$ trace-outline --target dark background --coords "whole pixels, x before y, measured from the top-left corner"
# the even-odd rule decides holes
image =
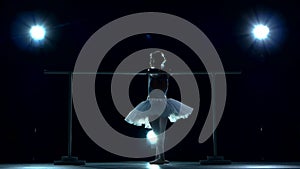
[[[194,24],[204,32],[213,44],[218,52],[224,66],[225,71],[240,71],[241,75],[227,75],[228,90],[227,101],[223,117],[218,127],[218,140],[219,154],[234,161],[299,161],[300,146],[299,103],[299,70],[297,66],[300,62],[298,51],[299,47],[299,24],[300,18],[297,1],[262,1],[258,0],[240,1],[203,1],[199,2],[177,1],[160,2],[156,1],[119,2],[115,1],[102,2],[74,1],[12,1],[0,1],[0,20],[1,78],[0,145],[0,162],[4,163],[13,162],[51,162],[67,154],[68,77],[63,75],[45,75],[43,71],[72,71],[77,57],[84,44],[92,34],[104,25],[122,16],[139,12],[163,12],[173,14],[183,18]],[[172,38],[154,34],[142,34],[125,39],[113,47],[108,53],[99,68],[100,71],[113,71],[124,58],[135,51],[152,47],[168,50],[181,57],[190,67],[194,71],[205,71],[202,63],[192,51],[184,44]],[[211,97],[210,84],[207,75],[196,75],[201,95],[201,100],[198,119],[191,131],[182,142],[166,153],[168,160],[197,161],[201,159],[205,159],[207,155],[212,155],[212,138],[200,145],[197,141],[208,111]],[[111,99],[110,90],[111,76],[97,76],[96,83],[96,92],[99,106],[108,122],[117,130],[128,135],[143,138],[148,130],[127,124],[116,110]],[[121,157],[111,154],[99,147],[87,136],[74,116],[73,143],[73,154],[88,161],[109,161],[140,160]],[[135,77],[130,86],[129,94],[132,102],[135,106],[146,97],[147,81],[146,77]],[[252,26],[259,21],[268,24],[271,30],[270,38],[264,43],[254,42],[251,33]],[[47,29],[47,36],[43,44],[37,45],[31,42],[28,33],[29,28],[32,24],[43,22]],[[180,100],[179,90],[175,81],[171,78],[169,96]]]

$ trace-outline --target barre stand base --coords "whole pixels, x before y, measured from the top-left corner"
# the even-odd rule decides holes
[[[78,157],[68,156],[62,156],[61,160],[55,161],[54,160],[54,165],[85,165],[86,161],[82,160],[78,160]]]
[[[220,165],[231,164],[231,161],[229,160],[225,160],[223,156],[207,156],[207,160],[200,160],[200,164],[203,165]]]

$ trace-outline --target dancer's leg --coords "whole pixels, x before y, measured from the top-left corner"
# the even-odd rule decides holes
[[[167,122],[167,118],[159,117],[161,118],[159,118],[155,120],[150,123],[153,130],[158,137],[157,139],[156,148],[156,158],[155,160],[150,162],[150,164],[162,164],[167,163],[169,162],[165,160],[164,151],[164,147],[165,133]]]
[[[150,122],[151,127],[155,134],[158,135],[159,135],[160,131],[160,119],[158,119],[160,118],[156,119]],[[160,155],[158,147],[158,141],[156,144],[156,155],[155,159],[159,159],[160,158],[159,154]]]
[[[161,132],[160,137],[158,140],[160,140],[159,143],[158,147],[160,154],[160,159],[165,160],[164,150],[165,138],[165,133],[167,124],[167,120],[169,119],[163,117],[159,118],[159,120],[160,134]]]

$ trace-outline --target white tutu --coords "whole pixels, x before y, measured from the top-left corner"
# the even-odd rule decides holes
[[[127,116],[125,119],[128,123],[138,126],[142,126],[144,124],[146,129],[147,128],[151,128],[150,122],[159,117],[167,117],[170,121],[171,122],[175,122],[179,119],[184,119],[188,117],[192,112],[193,110],[194,109],[174,99],[170,98],[171,99],[163,98],[148,98],[147,100],[142,102],[135,107]]]

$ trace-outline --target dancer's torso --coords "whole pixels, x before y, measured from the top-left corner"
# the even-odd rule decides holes
[[[168,88],[168,80],[170,75],[166,72],[159,69],[154,69],[150,68],[152,69],[148,69],[148,96],[150,96],[151,91],[155,90],[153,89],[158,89],[162,91],[164,93],[164,97],[166,97]]]

